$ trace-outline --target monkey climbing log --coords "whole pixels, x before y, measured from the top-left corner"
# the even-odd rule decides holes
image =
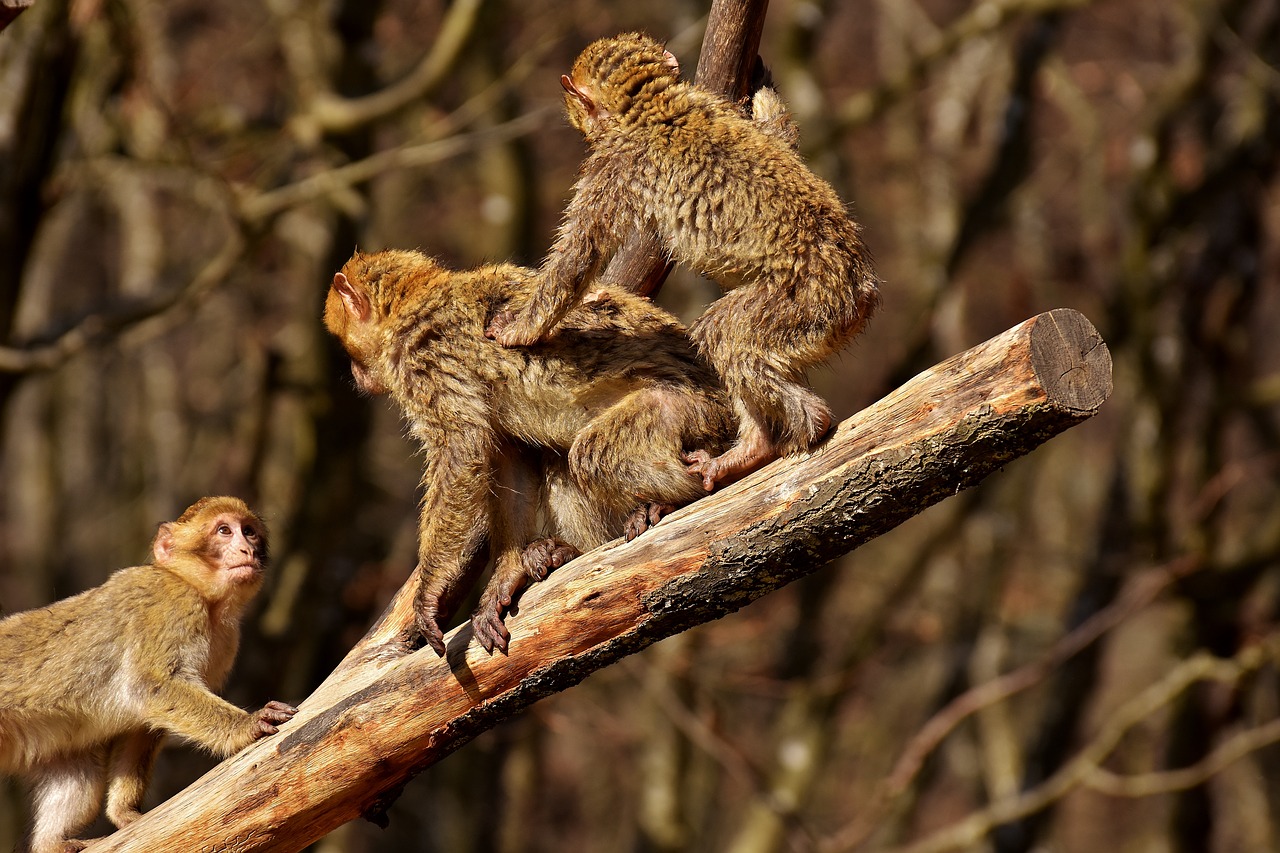
[[[138,821],[88,848],[92,851],[297,851],[361,814],[378,821],[386,805],[413,775],[538,699],[578,683],[588,674],[665,637],[728,613],[810,572],[981,479],[1060,432],[1093,416],[1112,391],[1110,351],[1087,319],[1075,311],[1060,309],[1037,316],[924,372],[844,423],[815,453],[784,459],[674,514],[631,543],[614,542],[586,554],[526,591],[508,624],[512,635],[510,656],[489,656],[472,640],[469,622],[448,634],[446,657],[407,644],[412,618],[413,582],[406,584],[377,623],[277,735],[247,748]]]

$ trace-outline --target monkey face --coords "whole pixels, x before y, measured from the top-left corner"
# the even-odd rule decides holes
[[[258,580],[265,566],[267,555],[266,531],[261,530],[255,519],[227,513],[218,516],[212,521],[203,551],[210,567],[222,575],[226,582],[232,584],[252,583]]]
[[[351,363],[351,370],[353,378],[358,388],[366,394],[375,395],[385,394],[389,392],[387,386],[375,378],[356,358],[352,356]]]
[[[344,271],[336,274],[326,299],[324,322],[329,331],[338,338],[351,360],[351,371],[357,386],[363,392],[374,395],[387,393],[387,386],[375,377],[368,367],[364,353],[367,348],[366,342],[374,333],[377,322],[368,292],[354,272],[350,279]],[[360,258],[359,254],[346,266],[350,266]]]

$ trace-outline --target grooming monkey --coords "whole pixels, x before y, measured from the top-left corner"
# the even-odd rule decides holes
[[[471,624],[485,650],[506,649],[508,634],[501,617],[527,579],[537,579],[583,550],[623,534],[632,539],[666,513],[706,493],[679,457],[693,448],[726,446],[733,430],[730,408],[713,371],[699,360],[676,319],[639,296],[603,288],[565,314],[557,331],[535,350],[508,349],[485,337],[486,324],[512,301],[527,299],[534,285],[533,271],[503,263],[458,273],[415,251],[387,251],[354,255],[335,276],[326,299],[325,324],[347,351],[356,383],[368,393],[390,393],[426,455],[418,539],[420,583],[416,600],[417,626],[430,646],[444,655],[442,625],[486,536],[496,565]],[[532,543],[540,511],[555,535]]]
[[[795,129],[772,92],[755,102],[771,114],[749,119],[730,100],[680,80],[677,60],[651,37],[635,33],[599,40],[580,53],[569,76],[561,76],[569,122],[584,135],[590,147],[555,243],[538,275],[538,287],[528,300],[495,317],[487,332],[506,346],[527,346],[547,339],[633,230],[659,235],[670,257],[719,282],[727,294],[713,303],[689,331],[699,350],[716,368],[732,399],[739,421],[737,441],[721,456],[701,448],[684,456],[707,490],[742,476],[781,455],[807,450],[830,429],[833,415],[826,403],[805,385],[804,371],[834,355],[860,331],[879,300],[876,279],[857,226],[832,188],[809,170],[794,149]]]
[[[275,700],[251,714],[214,695],[225,682],[237,652],[241,615],[261,584],[267,553],[267,530],[261,519],[237,498],[215,497],[198,500],[175,521],[161,524],[152,544],[152,564],[117,571],[103,585],[42,608],[18,613],[0,620],[0,773],[20,775],[33,781],[33,815],[24,849],[33,853],[62,853],[81,850],[91,841],[69,838],[98,815],[105,792],[107,817],[119,828],[138,818],[155,756],[165,733],[178,735],[221,757],[233,754],[291,718],[297,710]]]

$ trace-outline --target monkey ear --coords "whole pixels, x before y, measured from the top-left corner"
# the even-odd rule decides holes
[[[680,66],[678,61],[674,55],[668,50],[663,50],[663,60],[665,65],[670,68],[673,73],[678,77],[680,73]]]
[[[595,116],[597,111],[596,106],[590,96],[574,82],[572,78],[567,75],[561,75],[560,81],[562,86],[567,93],[578,99],[588,116]]]
[[[362,322],[368,318],[370,311],[370,304],[365,294],[348,280],[343,272],[339,272],[334,275],[333,287],[338,293],[348,314],[353,318]]]
[[[153,562],[157,565],[167,563],[173,553],[173,539],[172,535],[173,525],[169,521],[161,524],[153,542],[152,551]]]

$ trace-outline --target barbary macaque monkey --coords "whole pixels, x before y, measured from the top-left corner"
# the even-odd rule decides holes
[[[742,476],[781,455],[808,450],[830,429],[834,413],[805,383],[804,371],[834,355],[860,331],[879,301],[876,277],[856,224],[833,189],[810,171],[795,150],[795,129],[771,90],[756,94],[756,113],[767,107],[771,114],[748,119],[732,101],[680,79],[678,61],[654,38],[633,33],[594,41],[576,59],[570,75],[561,76],[569,122],[584,135],[590,148],[555,242],[538,275],[538,286],[528,300],[495,317],[487,332],[504,345],[526,347],[548,338],[632,231],[658,235],[670,257],[717,281],[726,292],[691,326],[690,335],[724,381],[738,416],[738,440],[723,455],[700,448],[684,457],[707,489]]]
[[[557,331],[539,349],[506,349],[483,334],[494,314],[532,291],[534,271],[503,263],[463,272],[449,270],[417,251],[388,251],[354,255],[335,276],[326,299],[325,324],[346,349],[357,385],[368,393],[390,393],[426,456],[418,537],[420,581],[416,599],[416,621],[424,640],[443,656],[443,624],[474,557],[487,536],[496,567],[471,622],[485,650],[506,649],[509,635],[501,618],[520,587],[587,549],[624,534],[631,539],[668,512],[706,493],[680,460],[680,454],[701,446],[725,447],[734,430],[728,401],[712,370],[699,359],[677,320],[639,296],[603,287],[565,314]],[[540,510],[555,534],[531,544]]]
[[[222,758],[271,733],[297,713],[293,707],[273,700],[251,714],[218,697],[238,651],[240,618],[261,584],[268,553],[266,524],[241,501],[230,497],[206,497],[192,505],[175,521],[161,524],[153,542],[151,564],[118,570],[102,585],[42,608],[17,613],[0,620],[0,773],[25,777],[33,783],[32,821],[23,850],[33,853],[80,851],[91,841],[70,838],[99,814],[105,793],[107,817],[119,828],[137,819],[161,739],[168,733],[179,736]]]

